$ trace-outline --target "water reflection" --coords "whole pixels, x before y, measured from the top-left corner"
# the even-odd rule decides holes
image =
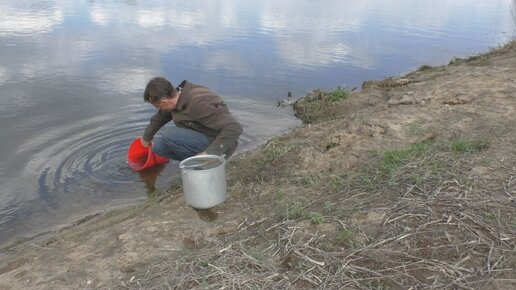
[[[516,0],[512,0],[511,5],[511,13],[513,20],[513,21],[516,27]]]
[[[98,85],[101,86],[102,90],[114,94],[138,94],[150,79],[159,74],[158,71],[149,69],[132,67],[127,67],[123,68],[106,68],[95,73],[99,81]],[[144,100],[142,96],[140,100]]]
[[[148,168],[145,170],[138,172],[138,174],[140,178],[144,183],[144,187],[147,193],[147,195],[150,199],[154,199],[156,194],[156,182],[159,176],[163,171],[164,169],[168,164],[161,164],[156,166]]]
[[[35,3],[22,1],[23,2],[14,2],[0,3],[0,36],[11,35],[25,35],[29,36],[35,34],[48,32],[53,28],[63,22],[64,18],[64,14],[61,7],[57,7],[59,3],[53,3],[52,1]]]
[[[449,37],[450,29],[466,29],[466,35],[495,19],[503,10],[502,2],[444,1],[445,9],[431,1],[391,1],[387,2],[367,1],[325,1],[325,5],[314,5],[309,1],[290,0],[280,2],[270,1],[242,3],[235,1],[216,2],[195,1],[180,5],[174,1],[150,2],[145,7],[114,2],[93,2],[84,8],[91,23],[75,22],[80,15],[75,6],[55,3],[35,13],[33,7],[12,7],[4,4],[2,19],[20,18],[30,24],[33,17],[53,21],[53,26],[35,25],[30,37],[54,27],[59,27],[55,32],[34,40],[27,39],[21,44],[27,48],[26,57],[10,63],[6,69],[0,69],[0,81],[8,79],[13,68],[27,78],[45,77],[50,73],[81,78],[95,68],[102,67],[91,81],[110,82],[106,86],[120,89],[121,78],[130,79],[124,83],[135,85],[130,90],[135,91],[142,81],[136,82],[130,81],[132,72],[149,77],[163,73],[176,75],[180,68],[184,78],[199,78],[199,71],[216,73],[216,76],[202,76],[200,82],[220,91],[213,84],[221,83],[225,79],[233,79],[244,86],[262,86],[274,80],[263,65],[282,76],[280,85],[285,92],[296,86],[290,78],[297,73],[331,68],[336,65],[345,65],[349,70],[378,68],[384,57],[393,57],[408,49],[423,56],[441,45],[423,52],[418,50],[425,49],[425,44],[414,38],[432,38]],[[326,74],[325,77],[312,78],[314,87],[343,85],[337,76]],[[30,25],[6,25],[1,28],[3,34],[18,34]],[[464,26],[463,14],[477,17],[478,26]],[[362,79],[352,77],[345,84],[351,86],[358,86]],[[15,59],[19,52],[18,46],[6,54]],[[447,56],[439,56],[436,50],[434,61],[443,61]],[[37,53],[30,53],[30,45],[37,45]],[[112,70],[122,75],[118,77],[109,77]],[[226,90],[231,94],[241,94],[241,90]],[[389,33],[385,33],[384,27],[389,27]],[[266,74],[271,77],[257,77]]]

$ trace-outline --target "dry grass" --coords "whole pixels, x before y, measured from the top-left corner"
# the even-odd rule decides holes
[[[516,178],[513,168],[503,168],[498,178],[476,179],[471,177],[472,162],[483,152],[457,154],[445,144],[436,142],[427,146],[421,154],[414,154],[400,162],[394,170],[372,172],[370,167],[381,168],[386,161],[385,157],[402,150],[389,151],[377,155],[356,173],[339,175],[340,186],[329,187],[327,176],[312,176],[312,182],[296,182],[293,175],[275,182],[276,193],[283,190],[284,194],[276,198],[266,195],[253,200],[275,210],[257,214],[238,225],[237,231],[214,240],[200,238],[196,241],[194,249],[171,253],[170,258],[150,266],[145,273],[134,275],[121,284],[118,288],[139,289],[290,289],[308,288],[331,289],[492,289],[499,285],[516,285],[515,265],[516,227],[514,200]],[[285,215],[286,204],[295,197],[305,201],[300,211],[322,213],[323,219],[314,223],[309,214]],[[362,178],[368,174],[376,177],[374,188],[364,183]],[[413,152],[413,147],[404,149]],[[257,183],[250,187],[261,187]]]

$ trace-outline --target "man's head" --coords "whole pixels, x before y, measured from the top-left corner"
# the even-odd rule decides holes
[[[156,107],[164,111],[172,111],[176,107],[178,99],[178,92],[170,82],[166,79],[162,77],[155,77],[148,83],[144,92],[144,101],[150,103]]]

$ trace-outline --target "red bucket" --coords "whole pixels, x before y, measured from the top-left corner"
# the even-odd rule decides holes
[[[132,142],[129,148],[128,153],[128,165],[135,171],[139,171],[158,165],[166,163],[169,159],[165,157],[156,154],[152,152],[151,146],[147,147],[143,146],[141,140],[141,136]]]

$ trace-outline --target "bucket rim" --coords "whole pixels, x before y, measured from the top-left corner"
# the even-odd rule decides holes
[[[217,168],[225,164],[226,161],[224,157],[216,155],[211,155],[207,154],[209,155],[198,155],[187,158],[180,162],[179,167],[180,169],[185,170],[193,170],[189,167],[191,167],[191,165],[186,165],[187,162],[198,159],[207,159],[207,160],[211,159],[215,159],[221,162],[221,164],[213,168]]]

